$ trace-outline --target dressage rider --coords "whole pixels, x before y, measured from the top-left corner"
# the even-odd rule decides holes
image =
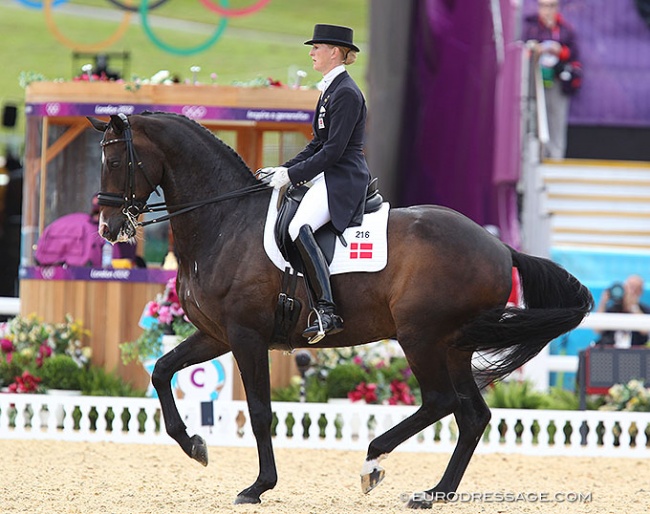
[[[279,189],[289,183],[294,186],[310,185],[289,226],[289,234],[301,254],[308,284],[317,301],[316,308],[317,317],[303,333],[304,337],[311,339],[318,334],[334,334],[343,330],[343,320],[337,313],[332,294],[328,264],[314,237],[314,232],[330,221],[337,232],[342,233],[362,206],[370,176],[363,151],[366,110],[365,99],[357,85],[347,72],[344,66],[354,63],[359,49],[353,42],[353,30],[347,27],[317,24],[314,29],[312,38],[304,44],[312,45],[309,55],[313,62],[313,68],[324,76],[318,87],[322,92],[317,104],[313,124],[313,139],[298,155],[281,166],[263,170],[274,172],[270,185]]]

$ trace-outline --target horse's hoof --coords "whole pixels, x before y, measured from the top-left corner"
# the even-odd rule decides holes
[[[260,498],[258,497],[253,497],[239,494],[236,498],[234,502],[235,505],[242,504],[260,504],[261,502]]]
[[[199,462],[204,466],[208,466],[208,451],[207,446],[203,438],[195,434],[191,439],[192,446],[191,451],[191,458]]]
[[[375,466],[371,471],[367,473],[361,474],[361,485],[362,491],[365,495],[370,492],[382,482],[385,476],[385,470],[380,466]]]
[[[414,509],[432,509],[432,501],[410,499],[406,505],[407,508]]]

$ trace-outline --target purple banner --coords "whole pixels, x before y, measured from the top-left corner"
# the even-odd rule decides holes
[[[20,279],[51,280],[107,281],[130,282],[157,283],[165,284],[170,279],[174,278],[177,272],[174,270],[152,269],[134,268],[136,269],[102,269],[87,267],[76,267],[34,266],[32,267],[21,267],[19,273]]]
[[[127,115],[136,114],[146,111],[161,111],[185,115],[189,118],[199,121],[204,120],[221,120],[288,123],[300,123],[311,124],[313,116],[313,111],[305,110],[286,110],[236,107],[222,107],[198,105],[167,105],[145,104],[95,103],[47,102],[45,103],[27,103],[25,109],[25,115],[30,116],[57,117],[70,116],[107,116],[122,113]]]

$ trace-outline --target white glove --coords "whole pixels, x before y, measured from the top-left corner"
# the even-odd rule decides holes
[[[287,184],[291,182],[288,174],[288,169],[285,167],[276,167],[271,169],[274,173],[272,178],[270,182],[270,186],[276,189],[280,189]]]
[[[267,167],[259,169],[255,172],[255,176],[259,178],[262,182],[267,183],[269,183],[273,173],[273,167]]]

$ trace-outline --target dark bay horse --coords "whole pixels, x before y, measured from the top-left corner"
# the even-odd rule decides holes
[[[591,294],[576,278],[551,261],[519,253],[458,212],[437,206],[418,206],[390,211],[388,231],[388,264],[380,273],[354,273],[332,276],[333,291],[346,326],[344,332],[322,339],[317,347],[351,346],[389,338],[397,338],[420,385],[423,403],[416,412],[370,443],[361,473],[366,492],[378,484],[384,476],[378,461],[401,443],[452,412],[459,428],[458,442],[440,482],[427,493],[455,492],[491,415],[479,388],[507,375],[535,356],[549,341],[576,327],[593,306]],[[147,113],[133,116],[115,115],[107,122],[89,118],[95,128],[104,132],[100,202],[101,206],[100,235],[112,242],[128,240],[135,235],[136,219],[155,187],[162,187],[170,213],[182,213],[170,219],[178,260],[177,291],[186,314],[199,330],[157,361],[151,380],[159,396],[167,432],[190,457],[207,466],[207,447],[200,435],[189,436],[174,401],[170,384],[173,374],[184,367],[209,360],[232,351],[241,372],[259,456],[259,475],[252,485],[239,493],[235,503],[259,503],[261,494],[275,486],[277,479],[271,436],[272,417],[268,357],[276,303],[283,274],[270,262],[263,249],[263,231],[271,189],[257,180],[239,156],[200,124],[175,114]],[[505,307],[512,286],[511,267],[519,268],[525,308]],[[301,335],[308,313],[306,308],[289,343],[295,348],[309,346]],[[491,353],[493,362],[477,371],[472,365],[473,352]],[[429,507],[425,501],[410,501],[410,508]],[[302,288],[297,294],[306,306],[306,292]]]

